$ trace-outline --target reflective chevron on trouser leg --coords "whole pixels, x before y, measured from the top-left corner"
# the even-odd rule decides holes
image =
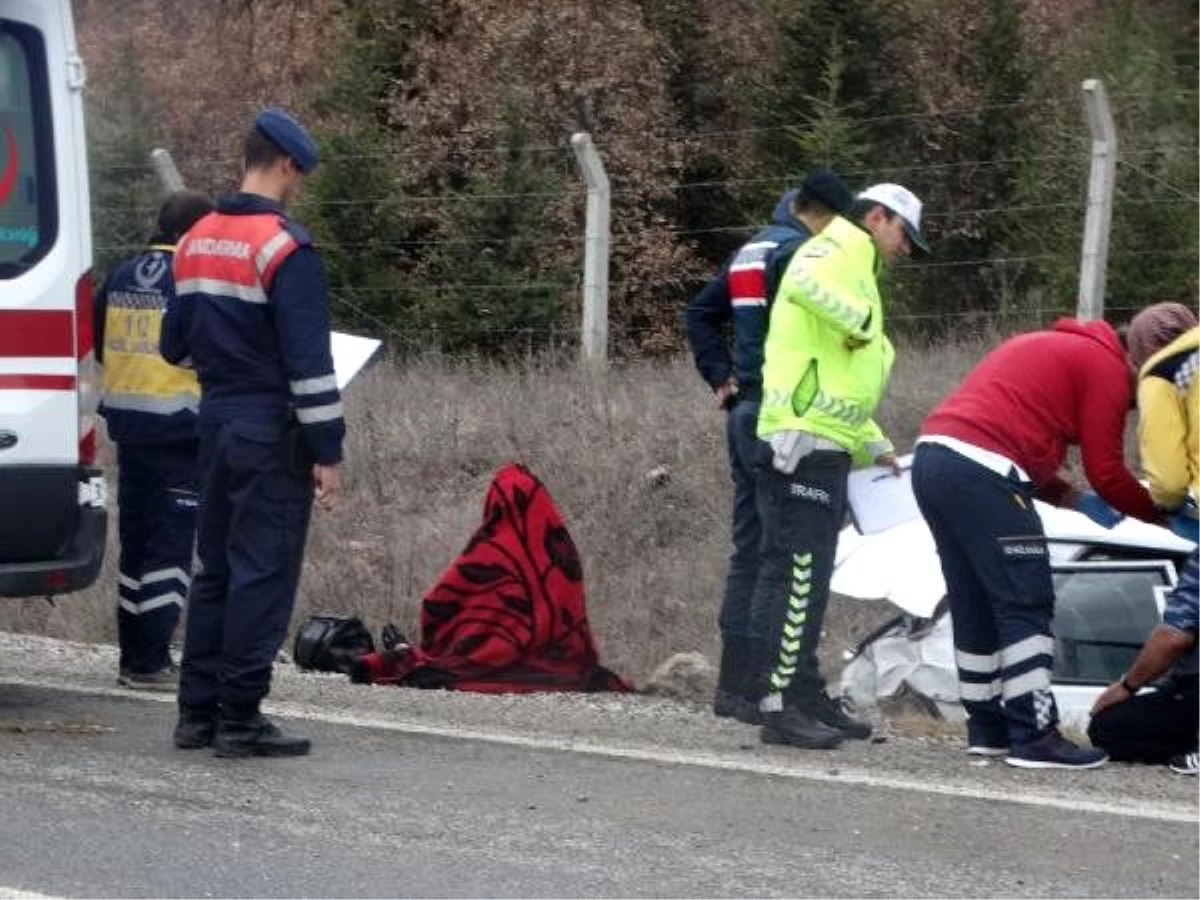
[[[812,552],[793,554],[791,573],[790,591],[787,599],[777,660],[769,678],[770,692],[782,693],[792,681],[797,671],[808,613],[808,600],[811,592]]]
[[[135,576],[124,568],[128,563],[123,561],[123,568],[118,573],[118,603],[117,622],[120,653],[119,668],[124,671],[130,667],[129,650],[134,644],[134,630],[137,624],[127,612],[135,608],[139,600],[141,587],[140,575]]]
[[[751,606],[751,631],[761,643],[754,667],[755,697],[764,713],[777,712],[788,706],[797,706],[819,694],[824,685],[820,673],[817,653],[838,536],[844,515],[845,480],[850,466],[849,454],[818,449],[802,459],[790,476],[768,467],[757,470],[757,499],[762,527],[760,567]]]
[[[189,573],[176,565],[146,573],[141,580],[140,589],[130,597],[123,593],[119,602],[118,619],[126,649],[126,668],[138,673],[155,672],[170,666],[169,643],[180,617],[191,581]]]

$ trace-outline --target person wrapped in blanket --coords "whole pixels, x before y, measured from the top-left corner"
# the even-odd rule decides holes
[[[581,558],[546,487],[523,465],[509,462],[494,475],[485,499],[483,520],[460,555],[453,560],[423,598],[421,608],[421,642],[413,647],[393,628],[384,629],[381,649],[355,658],[350,674],[355,682],[494,693],[565,691],[631,691],[631,683],[599,664],[599,655],[587,616]]]

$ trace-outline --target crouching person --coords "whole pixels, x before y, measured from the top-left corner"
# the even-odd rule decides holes
[[[1155,628],[1124,676],[1103,692],[1092,708],[1088,734],[1093,744],[1105,750],[1113,760],[1156,764],[1167,763],[1175,772],[1197,775],[1197,735],[1200,728],[1200,680],[1197,657],[1198,605],[1197,555],[1194,551],[1179,583],[1168,599],[1161,623]]]

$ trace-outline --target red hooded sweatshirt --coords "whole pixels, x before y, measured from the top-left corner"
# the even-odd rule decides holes
[[[951,437],[1000,454],[1020,466],[1033,479],[1039,497],[1055,504],[1061,500],[1069,485],[1057,476],[1069,445],[1080,445],[1085,475],[1092,488],[1111,506],[1123,513],[1151,522],[1162,520],[1149,494],[1124,464],[1123,444],[1126,418],[1133,401],[1133,381],[1116,331],[1107,322],[1060,319],[1052,329],[1011,337],[988,354],[924,421],[921,434]]]

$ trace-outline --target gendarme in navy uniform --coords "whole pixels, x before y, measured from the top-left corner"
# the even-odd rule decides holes
[[[175,259],[177,298],[168,308],[161,349],[167,361],[192,363],[202,388],[199,416],[200,456],[203,483],[198,535],[200,567],[191,590],[179,694],[180,714],[174,740],[181,749],[211,746],[222,756],[307,754],[309,740],[284,734],[260,713],[258,706],[269,690],[273,658],[285,639],[300,574],[312,503],[332,508],[338,493],[344,422],[331,356],[327,284],[323,265],[306,232],[287,217],[286,206],[318,161],[317,147],[303,126],[280,109],[260,111],[244,144],[244,177],[240,192],[225,197],[181,241]]]

